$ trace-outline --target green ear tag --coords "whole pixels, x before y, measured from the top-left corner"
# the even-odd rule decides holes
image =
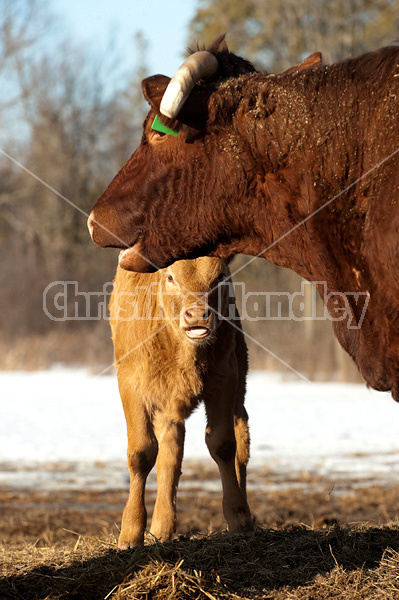
[[[163,124],[158,115],[156,115],[152,125],[152,129],[161,133],[163,133],[174,136],[178,136],[179,132],[170,128]]]

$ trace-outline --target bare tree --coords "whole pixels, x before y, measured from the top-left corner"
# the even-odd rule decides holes
[[[0,117],[6,113],[9,119],[7,111],[11,109],[15,112],[20,100],[28,94],[21,76],[23,64],[25,70],[29,69],[42,49],[42,45],[52,27],[53,19],[49,10],[47,0],[0,0],[0,80],[2,87],[2,95],[0,99]]]
[[[77,280],[81,290],[101,292],[104,282],[112,280],[116,265],[115,251],[101,252],[90,240],[85,221],[93,203],[136,147],[141,135],[141,125],[146,109],[143,97],[139,94],[142,72],[121,73],[117,68],[117,56],[110,53],[103,57],[93,56],[86,50],[62,41],[44,47],[32,56],[28,66],[21,57],[27,46],[21,46],[21,54],[16,50],[7,68],[23,92],[18,98],[20,107],[17,125],[9,134],[4,145],[11,159],[4,154],[0,156],[0,254],[3,258],[0,273],[0,310],[9,317],[0,324],[0,351],[2,340],[12,341],[14,361],[27,359],[33,338],[41,341],[39,355],[48,355],[50,360],[85,360],[88,354],[97,354],[98,361],[112,354],[107,323],[79,322],[55,324],[44,315],[42,307],[44,288],[54,280]],[[82,339],[91,334],[91,346],[74,342],[78,331]],[[144,42],[140,41],[140,52],[145,53]],[[139,70],[145,70],[144,56]],[[97,331],[97,340],[93,340],[93,331]]]

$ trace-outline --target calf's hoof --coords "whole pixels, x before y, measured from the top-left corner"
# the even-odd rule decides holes
[[[171,541],[172,538],[175,530],[175,528],[173,527],[160,528],[156,527],[154,528],[152,527],[150,531],[150,535],[152,536],[155,541],[163,543]]]
[[[137,536],[133,537],[129,536],[124,536],[122,532],[119,537],[118,544],[118,549],[121,551],[131,549],[144,544],[144,534],[142,535]]]
[[[232,509],[224,507],[224,513],[228,527],[228,531],[230,535],[242,535],[250,537],[254,535],[254,525],[248,505],[246,504],[236,506]]]
[[[229,534],[233,537],[243,537],[251,539],[251,538],[255,538],[256,534],[255,530],[252,528],[253,529],[249,529],[240,531],[235,531],[231,533],[229,531]]]

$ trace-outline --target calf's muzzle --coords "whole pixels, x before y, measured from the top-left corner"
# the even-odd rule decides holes
[[[189,326],[193,326],[201,323],[201,324],[210,326],[212,319],[212,313],[208,308],[204,307],[199,307],[194,306],[187,308],[184,312],[184,319],[185,323]]]
[[[191,306],[188,308],[184,309],[181,321],[181,325],[188,339],[193,342],[200,343],[210,338],[214,330],[213,323],[213,313],[208,307],[202,306]]]

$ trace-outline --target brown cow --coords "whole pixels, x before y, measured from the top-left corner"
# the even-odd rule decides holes
[[[200,402],[204,402],[207,416],[206,441],[209,451],[219,468],[223,489],[223,509],[230,533],[252,531],[253,527],[246,498],[246,467],[249,456],[248,416],[244,407],[245,383],[247,368],[247,351],[234,301],[230,298],[227,284],[219,285],[229,274],[227,263],[217,258],[202,257],[192,261],[180,261],[167,269],[144,275],[118,269],[110,305],[112,331],[120,392],[126,417],[128,437],[128,462],[130,474],[130,494],[123,515],[119,545],[121,549],[143,543],[147,517],[144,501],[146,479],[156,460],[158,489],[151,529],[152,535],[163,541],[169,540],[175,530],[176,512],[176,494],[182,462],[186,420]],[[235,318],[231,324],[227,319],[233,309]]]
[[[100,245],[127,248],[119,263],[126,269],[146,271],[165,266],[177,259],[213,254],[223,258],[239,252],[263,257],[276,264],[291,268],[306,279],[315,283],[333,316],[344,309],[349,313],[334,324],[335,334],[356,363],[368,384],[379,390],[392,390],[393,398],[399,400],[399,118],[399,48],[392,46],[324,67],[315,59],[279,75],[258,74],[251,64],[229,53],[223,40],[219,40],[206,52],[196,53],[172,81],[160,75],[143,80],[143,92],[152,107],[145,122],[142,143],[97,202],[89,220],[93,240]],[[166,121],[179,135],[162,135],[151,128],[155,116],[162,112],[173,118]]]

